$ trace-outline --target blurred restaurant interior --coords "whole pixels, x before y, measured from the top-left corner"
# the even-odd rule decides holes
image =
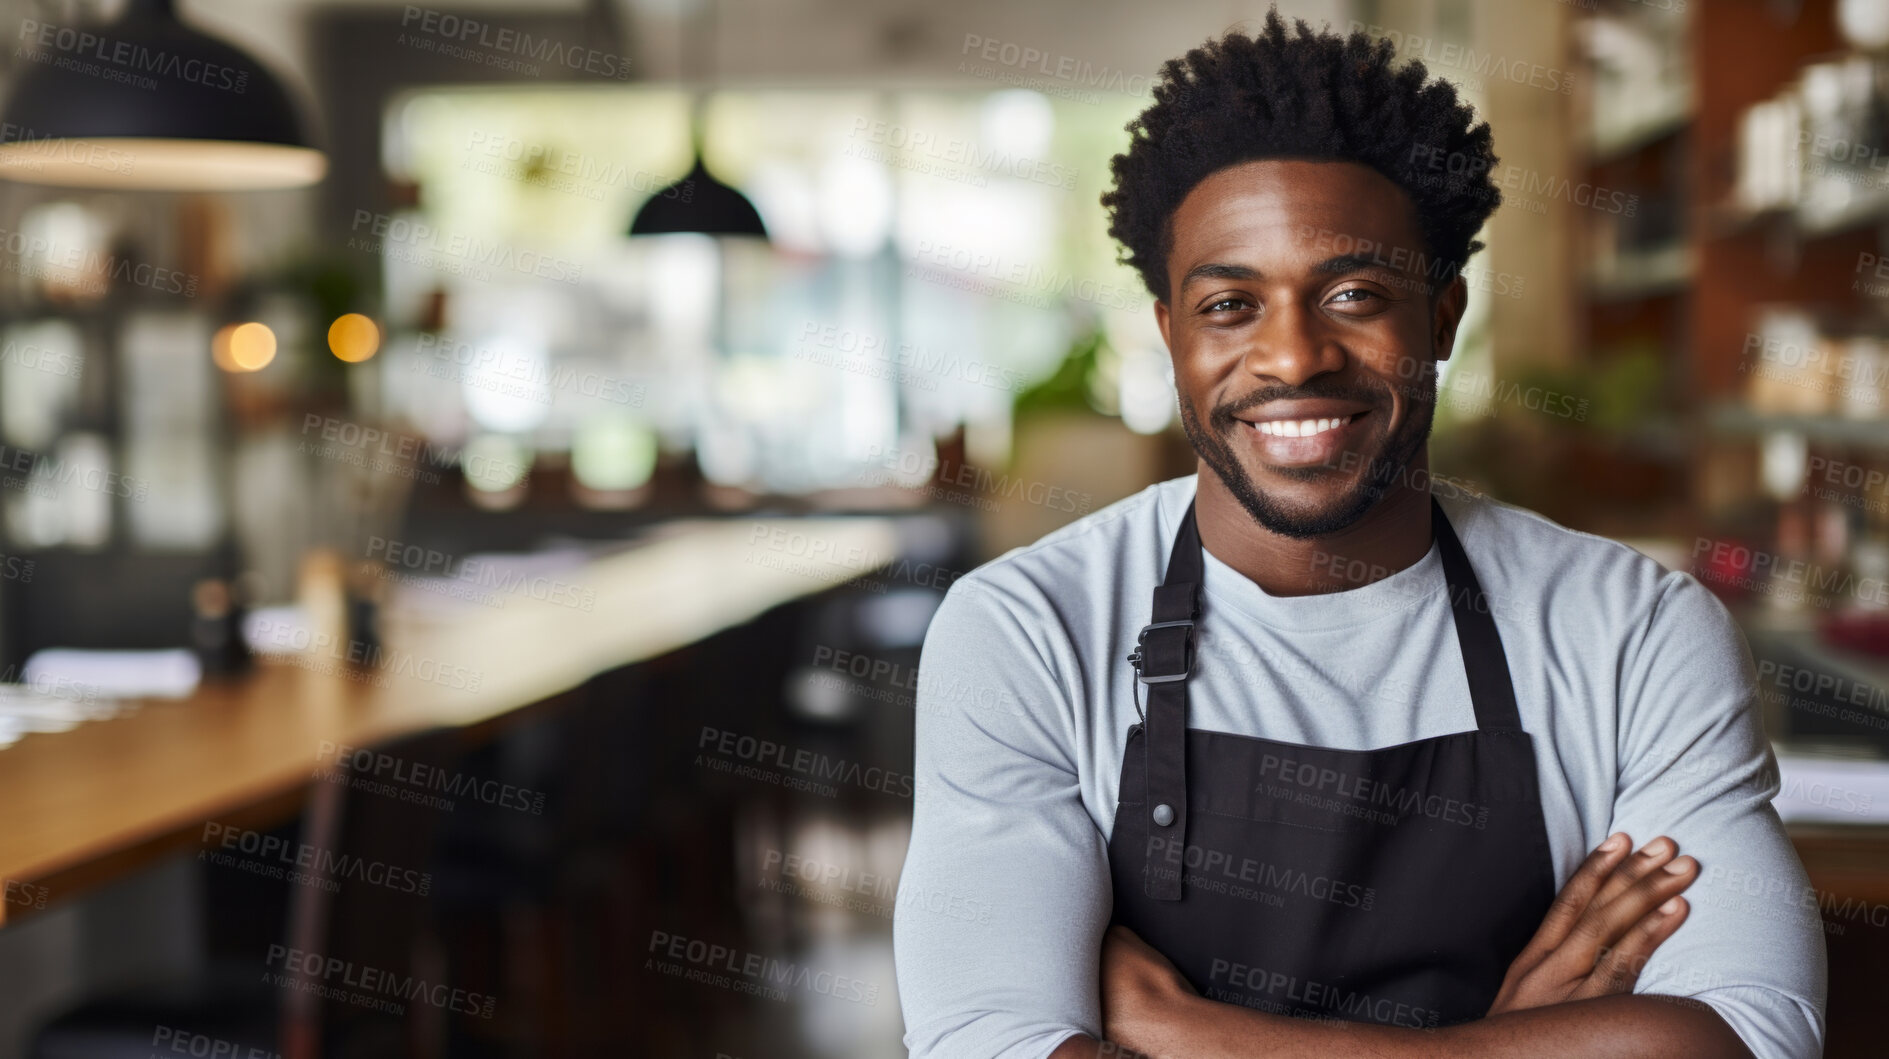
[[[1005,0],[0,0],[0,450],[0,1059],[161,1054],[503,1056],[875,1057],[902,1054],[889,918],[909,828],[917,656],[932,610],[963,571],[1194,465],[1147,293],[1117,257],[1097,200],[1163,60],[1265,14],[1264,3]],[[1830,957],[1828,1055],[1880,1055],[1889,964],[1889,4],[1876,0],[1290,0],[1283,13],[1381,35],[1461,87],[1493,126],[1504,200],[1470,266],[1470,315],[1441,379],[1431,467],[1441,478],[1634,546],[1718,592],[1747,631],[1784,788],[1776,801],[1817,888]],[[776,996],[697,982],[649,957],[673,938],[820,967],[857,988]],[[395,1001],[375,981],[416,975],[443,988]],[[842,765],[831,783],[780,766],[800,755]],[[345,996],[315,988],[327,973],[311,953],[347,964]]]

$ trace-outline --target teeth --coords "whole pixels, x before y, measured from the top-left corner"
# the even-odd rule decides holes
[[[1350,417],[1333,418],[1309,419],[1295,421],[1281,420],[1260,421],[1254,424],[1260,433],[1274,436],[1295,437],[1312,436],[1348,423]]]

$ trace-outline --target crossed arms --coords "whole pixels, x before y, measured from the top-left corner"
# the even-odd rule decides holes
[[[1648,958],[1684,921],[1689,909],[1680,893],[1697,878],[1699,864],[1662,836],[1629,858],[1628,836],[1616,834],[1589,856],[1560,893],[1531,942],[1513,962],[1487,1018],[1432,1030],[1332,1021],[1313,1021],[1269,1014],[1201,997],[1161,955],[1125,928],[1111,926],[1102,954],[1101,986],[1106,1044],[1084,1035],[1067,1039],[1050,1059],[1098,1059],[1145,1054],[1153,1059],[1235,1059],[1357,1055],[1403,1059],[1505,1056],[1695,1057],[1699,1059],[1752,1059],[1741,1039],[1709,1005],[1687,998],[1630,992]]]

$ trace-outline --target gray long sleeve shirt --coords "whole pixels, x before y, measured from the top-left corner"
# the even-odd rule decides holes
[[[1077,1032],[1102,1036],[1097,965],[1113,902],[1106,855],[1127,728],[1137,720],[1130,653],[1196,481],[1193,476],[1160,483],[964,575],[949,590],[925,638],[918,682],[914,825],[894,915],[895,963],[908,1047],[914,1057],[1038,1059]],[[1637,991],[1693,996],[1715,1007],[1759,1059],[1819,1055],[1823,1038],[1824,946],[1814,893],[1771,805],[1778,776],[1760,727],[1751,655],[1725,608],[1690,575],[1669,571],[1630,548],[1485,498],[1438,493],[1485,590],[1506,650],[1524,728],[1533,735],[1544,815],[1558,883],[1609,833],[1625,830],[1639,844],[1666,833],[1702,865],[1689,919],[1643,968]],[[1370,749],[1472,729],[1475,723],[1437,548],[1414,565],[1363,587],[1301,597],[1272,596],[1207,551],[1195,667],[1189,686],[1189,726],[1327,747]]]

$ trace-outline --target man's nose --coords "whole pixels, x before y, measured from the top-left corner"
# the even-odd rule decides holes
[[[1315,376],[1341,370],[1346,354],[1333,335],[1321,326],[1316,312],[1294,301],[1268,308],[1252,333],[1252,344],[1242,359],[1242,368],[1256,377],[1287,386],[1301,385]]]

